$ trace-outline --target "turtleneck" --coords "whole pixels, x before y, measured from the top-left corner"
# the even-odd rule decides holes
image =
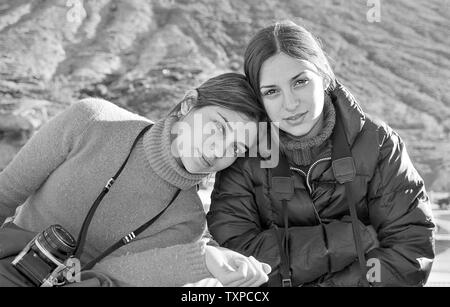
[[[155,172],[163,179],[169,183],[183,190],[186,190],[199,183],[208,174],[191,174],[180,164],[172,154],[171,145],[172,140],[171,135],[172,128],[178,119],[176,116],[170,116],[156,122],[152,128],[144,135],[143,142],[145,152],[150,165]]]
[[[280,131],[280,142],[281,150],[286,156],[291,163],[300,166],[307,166],[313,163],[314,160],[325,146],[329,145],[328,141],[331,135],[335,125],[336,115],[334,107],[330,97],[325,95],[322,120],[317,124],[322,126],[318,134],[314,135],[310,131],[308,134],[298,137],[289,134],[283,131]]]

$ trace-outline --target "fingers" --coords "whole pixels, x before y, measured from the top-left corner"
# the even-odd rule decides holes
[[[217,279],[213,278],[207,278],[200,282],[199,282],[197,286],[200,287],[220,287],[222,286],[220,282]]]
[[[246,257],[230,250],[217,248],[206,247],[205,259],[207,267],[211,274],[219,280],[225,287],[253,287],[261,285],[263,283],[267,282],[268,278],[267,274],[270,273],[271,269],[269,265],[260,262],[253,257]]]
[[[236,260],[235,262],[239,269],[235,270],[229,271],[225,274],[222,276],[221,281],[222,282],[224,286],[232,287],[236,287],[240,285],[246,280],[246,276],[248,275],[248,264],[243,261],[238,261]],[[241,262],[238,264],[236,263]]]
[[[184,287],[222,287],[221,283],[216,279],[214,278],[206,278],[204,279],[194,283],[189,283],[182,286]]]
[[[256,287],[268,281],[268,277],[266,271],[266,270],[270,272],[270,266],[262,263],[257,260],[252,256],[247,258],[241,259],[235,263],[240,263],[238,271],[242,274],[243,278],[239,280],[232,282],[224,286],[231,287]]]
[[[245,277],[244,273],[241,271],[237,271],[233,272],[228,272],[222,275],[219,279],[225,287],[226,286],[231,286],[231,284],[240,284]]]
[[[237,265],[235,270],[233,263],[227,259],[227,253],[230,253],[230,251],[225,249],[218,248],[210,246],[206,246],[205,251],[205,260],[207,268],[212,275],[216,278],[223,284],[229,284],[243,279],[244,277],[242,272],[237,272]]]
[[[238,272],[240,272],[242,276],[242,279],[229,284],[229,285],[226,286],[233,287],[246,287],[253,283],[256,273],[256,269],[254,268],[254,264],[251,262],[249,258],[243,258],[235,261],[236,265],[238,265]]]
[[[263,269],[266,274],[270,274],[272,270],[272,269],[270,265],[266,263],[262,263],[262,265]]]
[[[252,265],[253,270],[252,271],[252,276],[248,276],[248,280],[242,284],[242,287],[255,287],[260,285],[265,282],[265,280],[264,282],[266,276],[262,268],[262,264],[258,261],[252,256],[251,255],[248,259]]]
[[[251,284],[246,285],[246,286],[251,287],[256,287],[268,281],[268,277],[264,270],[263,265],[264,264],[260,262],[252,256],[250,256],[249,259],[253,264],[256,269],[255,272],[255,276],[253,279]]]

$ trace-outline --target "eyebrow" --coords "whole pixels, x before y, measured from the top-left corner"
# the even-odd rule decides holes
[[[290,79],[292,81],[296,79],[302,75],[306,73],[306,71],[303,71],[301,72]],[[277,87],[274,85],[263,85],[265,86],[261,86],[260,89],[267,88]]]
[[[225,121],[229,130],[233,130],[231,128],[231,126],[228,120],[219,112],[217,112],[221,118]]]

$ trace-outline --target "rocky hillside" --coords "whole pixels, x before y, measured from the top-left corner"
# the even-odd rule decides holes
[[[427,183],[433,190],[450,191],[450,95],[448,91],[450,76],[449,26],[450,14],[449,2],[437,0],[355,1],[333,0],[316,1],[300,0],[102,0],[0,0],[0,170],[6,165],[31,134],[50,118],[78,99],[87,96],[103,97],[119,105],[154,119],[161,116],[171,108],[187,89],[218,73],[226,71],[242,71],[242,54],[249,37],[259,28],[277,19],[290,18],[312,30],[322,40],[338,78],[353,91],[365,110],[385,120],[394,127],[407,142],[410,154]],[[369,23],[367,13],[377,1],[381,3],[380,22]]]

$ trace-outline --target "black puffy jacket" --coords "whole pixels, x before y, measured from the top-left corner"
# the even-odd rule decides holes
[[[340,115],[336,120],[342,121],[356,167],[356,176],[348,190],[336,182],[331,166],[331,152],[322,152],[307,172],[291,167],[296,196],[288,202],[290,263],[293,285],[346,286],[362,285],[362,276],[357,257],[349,215],[349,205],[342,201],[345,193],[349,193],[356,206],[361,228],[361,235],[364,246],[370,245],[372,239],[364,225],[372,225],[377,232],[380,246],[366,253],[366,259],[373,259],[368,264],[368,269],[377,269],[372,274],[373,285],[390,286],[423,286],[428,277],[434,257],[434,227],[430,204],[422,179],[412,164],[402,141],[398,134],[384,123],[372,119],[363,112],[353,96],[340,84],[331,95],[334,106]],[[260,158],[240,158],[233,165],[217,174],[210,209],[207,215],[209,231],[217,242],[223,246],[254,257],[273,266],[268,285],[280,285],[279,271],[280,255],[277,239],[277,233],[273,231],[273,226],[283,227],[280,202],[274,199],[270,192],[270,169],[260,168]]]

